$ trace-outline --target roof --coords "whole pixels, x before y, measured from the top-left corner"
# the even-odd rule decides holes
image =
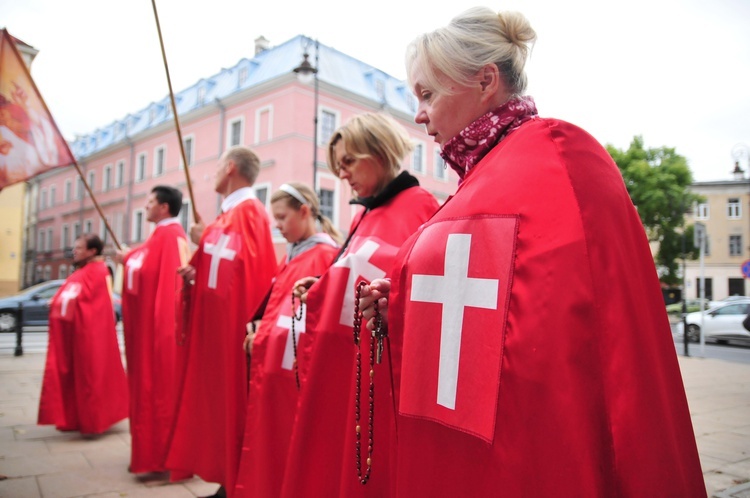
[[[214,102],[276,78],[290,73],[301,63],[306,44],[309,50],[311,63],[315,64],[315,42],[303,36],[299,35],[284,43],[261,52],[250,59],[244,57],[235,65],[212,76],[201,79],[191,86],[174,95],[178,114],[182,115],[209,106],[215,106]],[[413,115],[416,108],[416,102],[405,82],[324,44],[318,44],[318,77],[320,81],[342,89],[394,110]],[[127,138],[160,125],[172,119],[171,103],[168,94],[164,98],[91,133],[78,137],[70,146],[76,157],[81,159],[121,142]]]

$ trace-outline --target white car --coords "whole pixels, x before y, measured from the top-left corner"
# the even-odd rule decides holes
[[[719,343],[725,343],[729,341],[744,341],[750,343],[750,332],[744,328],[742,322],[750,311],[750,299],[728,301],[713,307],[704,312],[703,324],[704,328],[704,336],[706,341],[715,341]],[[690,341],[696,342],[700,341],[701,317],[701,312],[695,312],[686,314],[688,337]]]

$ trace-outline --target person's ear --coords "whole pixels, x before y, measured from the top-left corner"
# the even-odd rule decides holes
[[[483,95],[494,95],[498,90],[502,82],[498,67],[494,64],[487,64],[480,69],[479,74],[479,81],[481,90]]]

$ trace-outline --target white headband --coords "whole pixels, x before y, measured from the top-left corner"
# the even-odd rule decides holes
[[[279,189],[290,195],[304,205],[310,205],[309,201],[293,186],[285,183],[280,186]]]

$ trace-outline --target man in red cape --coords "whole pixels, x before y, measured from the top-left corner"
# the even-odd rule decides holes
[[[99,434],[126,417],[128,412],[128,388],[116,334],[114,312],[111,295],[111,277],[106,265],[98,258],[104,246],[97,235],[86,234],[76,239],[73,250],[73,263],[77,267],[50,302],[49,341],[38,416],[38,425],[53,424],[61,431],[77,430],[84,434]]]
[[[307,332],[300,336],[299,370],[303,376],[299,406],[291,441],[281,497],[311,496],[342,497],[367,496],[385,496],[389,488],[389,448],[393,434],[393,407],[391,395],[390,366],[386,353],[382,363],[375,366],[375,386],[376,412],[374,421],[375,445],[372,475],[366,486],[360,484],[357,474],[355,448],[355,349],[352,333],[356,285],[362,280],[369,281],[387,275],[400,246],[412,233],[434,213],[438,206],[434,196],[419,186],[417,179],[403,171],[383,192],[364,201],[365,207],[352,222],[351,237],[344,253],[307,293]],[[361,469],[364,476],[367,456],[369,357],[370,334],[364,327],[361,341],[362,365],[361,424],[365,438],[363,443]]]
[[[124,264],[124,280],[122,292],[122,307],[130,397],[131,462],[130,471],[134,473],[163,472],[168,440],[173,425],[177,393],[177,364],[178,344],[176,338],[176,305],[179,301],[175,291],[183,286],[176,270],[187,263],[189,252],[186,235],[177,217],[182,206],[182,192],[169,186],[156,186],[151,191],[145,208],[147,221],[156,223],[155,230],[144,244],[124,255],[118,251],[116,259]]]
[[[247,403],[248,380],[247,361],[243,346],[247,325],[270,287],[276,268],[275,254],[270,232],[270,223],[264,207],[253,195],[252,187],[260,168],[259,158],[247,147],[234,147],[223,154],[219,162],[214,189],[223,196],[222,212],[214,222],[202,229],[199,223],[192,233],[197,235],[202,230],[198,249],[181,273],[188,282],[193,282],[187,337],[185,343],[187,358],[174,429],[166,464],[167,469],[197,474],[206,481],[219,483],[231,493],[234,488],[240,456]]]
[[[706,496],[684,390],[654,265],[643,228],[616,166],[603,148],[588,133],[562,121],[538,118],[528,121],[502,141],[465,175],[457,193],[402,247],[393,270],[389,315],[399,402],[396,496],[623,496]]]

